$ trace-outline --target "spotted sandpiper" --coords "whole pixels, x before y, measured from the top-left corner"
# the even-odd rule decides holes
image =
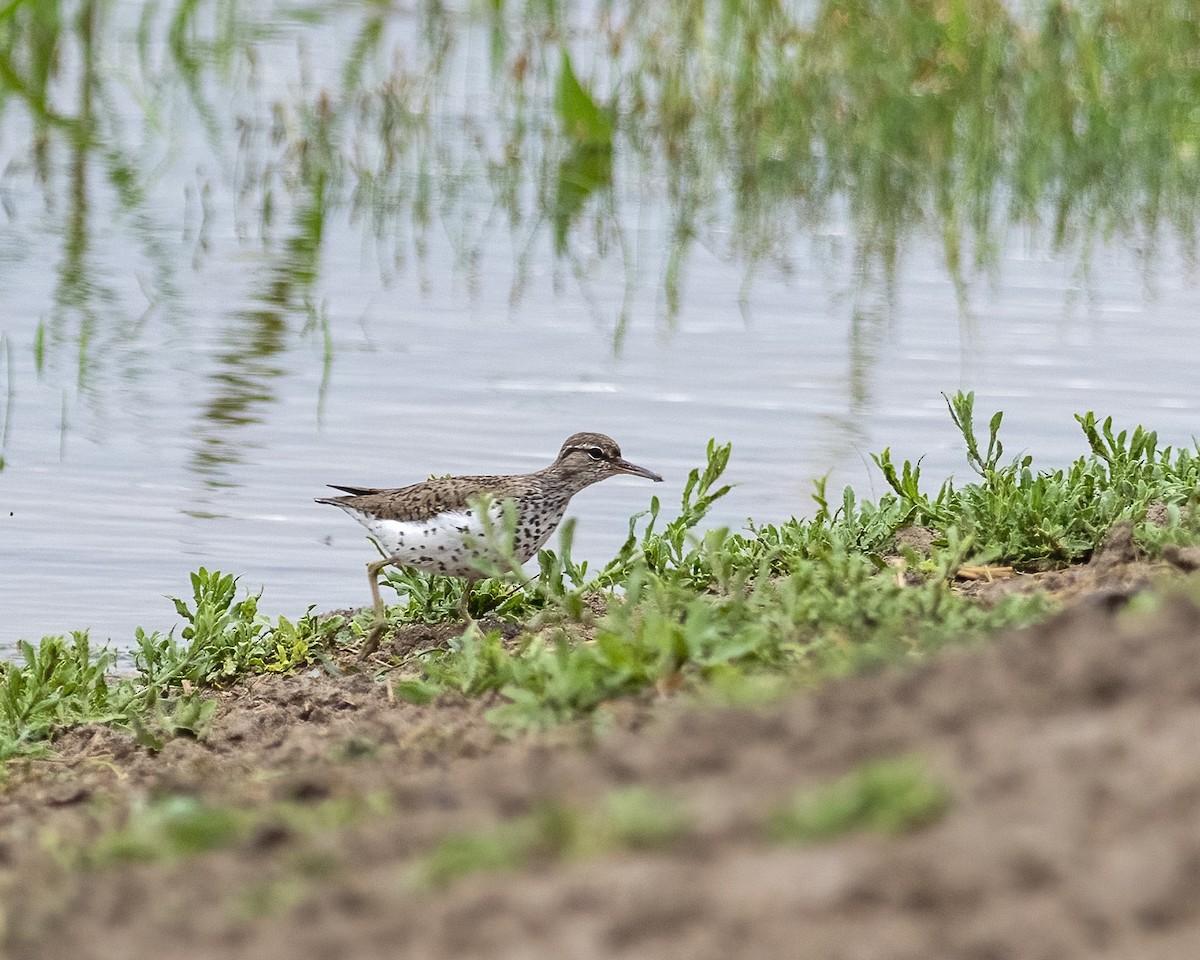
[[[469,619],[467,603],[472,582],[484,576],[476,566],[488,525],[479,514],[484,503],[493,523],[503,518],[506,500],[514,504],[516,521],[512,549],[517,560],[523,564],[537,553],[558,525],[572,496],[587,486],[618,474],[630,474],[661,482],[662,476],[623,459],[618,444],[604,434],[581,432],[567,438],[554,462],[543,470],[519,475],[440,477],[393,490],[330,485],[348,495],[319,499],[315,502],[338,506],[365,526],[387,555],[367,565],[376,622],[359,655],[363,658],[375,650],[386,625],[385,609],[378,588],[378,574],[387,564],[413,568],[427,573],[467,578],[459,609],[462,619]]]

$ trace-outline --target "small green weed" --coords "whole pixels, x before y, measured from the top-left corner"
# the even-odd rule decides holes
[[[769,816],[766,826],[767,835],[777,842],[814,843],[862,830],[898,834],[935,822],[948,808],[950,798],[946,788],[931,778],[917,758],[903,757],[867,763],[835,783],[804,791],[792,801]]]
[[[116,660],[111,650],[94,651],[85,632],[74,632],[69,640],[62,637],[44,637],[36,647],[23,640],[18,645],[20,661],[0,663],[0,761],[26,753],[42,752],[46,741],[59,731],[86,721],[106,722],[123,716],[129,691],[110,688],[106,674]]]
[[[20,660],[0,663],[0,762],[24,755],[43,753],[57,732],[86,723],[109,723],[132,730],[143,745],[156,750],[175,735],[204,736],[215,714],[216,702],[203,696],[202,689],[230,682],[248,674],[289,671],[321,660],[343,627],[341,617],[319,618],[310,611],[294,623],[283,617],[273,624],[257,613],[257,597],[235,600],[236,578],[202,569],[192,575],[193,596],[191,604],[179,599],[173,601],[186,622],[179,636],[135,631],[134,676],[111,677],[116,655],[109,647],[93,648],[86,632],[74,632],[69,639],[47,636],[36,646],[22,640],[18,646]]]
[[[966,444],[968,462],[981,480],[957,488],[948,480],[931,498],[919,491],[919,466],[906,461],[898,471],[886,450],[874,459],[896,495],[885,507],[907,522],[923,524],[978,546],[974,562],[1000,561],[1023,569],[1045,569],[1087,559],[1114,523],[1130,518],[1138,524],[1138,534],[1153,543],[1158,534],[1146,532],[1145,518],[1152,503],[1181,507],[1194,502],[1200,489],[1200,460],[1195,449],[1159,448],[1156,433],[1139,428],[1114,433],[1111,417],[1100,422],[1093,413],[1076,416],[1090,449],[1090,455],[1078,458],[1067,470],[1035,471],[1027,454],[1002,467],[1003,445],[998,436],[1003,416],[999,411],[990,418],[986,452],[982,452],[973,423],[974,394],[961,392],[945,398],[953,420]]]
[[[443,840],[433,851],[413,864],[408,878],[419,889],[441,888],[459,877],[473,873],[515,870],[531,862],[591,857],[616,849],[654,849],[667,845],[688,828],[688,818],[672,800],[642,787],[610,792],[600,810],[587,813],[550,802],[531,814],[499,825],[487,833],[454,835]]]
[[[264,828],[295,834],[319,833],[348,826],[368,815],[385,811],[389,804],[384,794],[371,794],[359,799],[329,799],[314,803],[288,801],[269,804],[261,808],[216,806],[192,796],[176,795],[137,805],[130,810],[125,825],[101,835],[75,854],[77,862],[90,869],[104,869],[123,862],[171,862],[184,859],[239,842]]]
[[[83,860],[88,867],[98,869],[127,861],[158,862],[187,858],[233,842],[245,833],[247,826],[246,816],[234,811],[211,806],[193,797],[175,796],[131,810],[127,824],[122,828],[100,836],[84,853]]]
[[[316,648],[330,643],[342,624],[339,618],[318,621],[309,610],[296,624],[282,617],[275,626],[258,614],[256,595],[236,600],[236,577],[202,569],[190,575],[193,589],[192,605],[180,598],[172,598],[176,609],[186,622],[178,639],[171,635],[136,633],[135,666],[149,688],[162,692],[186,682],[196,686],[219,685],[252,673],[286,672],[317,661]]]
[[[426,889],[443,887],[459,877],[479,872],[499,872],[516,870],[530,860],[539,847],[541,839],[538,820],[527,818],[504,827],[491,834],[467,834],[449,837],[440,842],[434,851],[414,864],[409,879],[413,886]]]

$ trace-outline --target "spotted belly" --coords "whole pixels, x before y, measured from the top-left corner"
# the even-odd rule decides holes
[[[407,521],[384,519],[359,511],[348,505],[341,505],[344,510],[360,522],[388,555],[399,565],[414,568],[427,573],[476,579],[483,576],[474,564],[486,531],[477,509],[443,513],[427,520]],[[518,511],[513,550],[519,562],[524,563],[534,556],[549,539],[565,511],[565,504],[557,513],[540,511]],[[503,506],[494,503],[488,510],[495,530],[503,523]]]

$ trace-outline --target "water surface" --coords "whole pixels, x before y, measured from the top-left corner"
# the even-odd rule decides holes
[[[921,457],[928,480],[969,475],[939,393],[974,388],[980,412],[1004,409],[1006,449],[1056,467],[1085,452],[1072,414],[1091,410],[1158,430],[1163,443],[1191,444],[1197,418],[1200,342],[1190,220],[1152,234],[1141,224],[1064,244],[1053,213],[948,245],[945,221],[892,222],[888,197],[838,188],[789,212],[771,191],[746,194],[714,148],[685,176],[667,141],[639,149],[637,113],[622,113],[612,157],[588,167],[555,111],[560,46],[574,52],[583,84],[611,90],[636,54],[605,64],[582,29],[539,41],[523,13],[498,54],[494,23],[469,11],[388,11],[345,5],[311,13],[203,7],[187,30],[195,63],[180,57],[172,8],[83,3],[61,38],[47,110],[7,89],[0,127],[0,647],[79,627],[128,646],[135,625],[166,630],[176,618],[164,595],[186,595],[188,572],[202,566],[237,573],[272,614],[366,603],[364,563],[374,555],[359,526],[313,501],[327,483],[398,486],[444,472],[522,472],[545,466],[572,431],[610,432],[629,458],[663,473],[663,486],[619,477],[578,495],[576,555],[603,563],[624,538],[628,517],[658,493],[670,508],[710,437],[734,443],[728,478],[737,485],[711,519],[734,527],[810,514],[813,479],[882,494],[868,455],[889,445],[896,457]],[[541,51],[527,103],[502,84],[529,51]],[[49,115],[83,117],[96,126],[87,134]],[[681,182],[704,196],[701,208],[681,201]],[[988,248],[978,268],[957,250]],[[244,18],[223,28],[218,10]],[[580,7],[570,23],[600,15]]]

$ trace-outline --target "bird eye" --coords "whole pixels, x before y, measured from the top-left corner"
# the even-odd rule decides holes
[[[588,449],[587,452],[591,459],[599,461],[605,459],[603,452],[601,449],[594,447]]]

